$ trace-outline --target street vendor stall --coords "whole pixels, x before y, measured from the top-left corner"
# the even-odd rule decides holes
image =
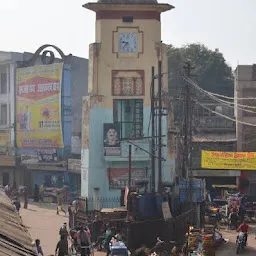
[[[202,236],[202,255],[205,256],[213,256],[215,255],[214,244],[214,236],[215,230],[214,226],[210,225],[206,225],[204,229],[204,232]]]

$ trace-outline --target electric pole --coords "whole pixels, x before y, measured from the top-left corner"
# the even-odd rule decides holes
[[[151,152],[152,156],[151,157],[152,179],[151,183],[152,182],[151,186],[153,194],[155,191],[155,157],[153,157],[155,154],[155,81],[155,70],[153,65],[152,67],[152,71],[151,88],[151,132],[152,137]]]
[[[131,173],[132,175],[131,165],[132,161],[131,160],[132,149],[132,145],[129,145],[129,149],[128,162],[128,184],[129,192],[130,194],[131,186]]]
[[[190,202],[192,205],[192,181],[193,177],[191,165],[192,161],[191,162],[192,144],[192,114],[191,93],[191,85],[187,82],[186,81],[185,88],[185,107],[184,128],[184,148],[185,154],[184,158],[185,161],[183,173],[184,177],[189,178],[190,182]],[[188,78],[191,76],[191,70],[194,69],[189,61],[188,60],[185,64],[184,69],[185,73]]]
[[[161,193],[162,191],[162,62],[160,59],[158,62],[158,192]]]

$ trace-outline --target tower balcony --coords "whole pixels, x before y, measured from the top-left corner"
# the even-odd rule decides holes
[[[128,162],[129,154],[129,145],[131,145],[131,157],[132,161],[148,161],[152,158],[148,152],[150,152],[150,140],[148,139],[130,139],[132,140],[128,140],[122,141],[118,144],[114,146],[109,146],[104,143],[104,155],[105,161],[112,162]]]

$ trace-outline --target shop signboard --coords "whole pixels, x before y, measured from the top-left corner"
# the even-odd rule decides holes
[[[119,156],[121,155],[120,140],[120,124],[118,123],[104,123],[103,130],[103,138],[104,152],[104,156]]]
[[[15,157],[13,156],[4,155],[0,155],[0,166],[15,166]]]
[[[110,168],[108,169],[109,185],[109,189],[125,189],[128,185],[128,181],[129,173],[128,168]],[[132,187],[136,186],[136,182],[141,181],[143,181],[147,179],[147,173],[146,169],[140,168],[142,169],[132,169],[131,172],[131,185]]]
[[[256,152],[230,152],[212,151],[208,151],[202,150],[201,153],[201,168],[211,169],[228,170],[250,170],[255,171],[256,169]]]
[[[62,85],[63,63],[56,63],[49,65],[37,65],[30,67],[17,69],[16,78],[16,110],[17,116],[16,120],[17,142],[17,146],[20,148],[63,148],[62,124],[61,111],[61,95]]]
[[[68,159],[68,170],[72,172],[77,172],[81,173],[81,160],[79,159]]]
[[[35,153],[25,154],[21,155],[21,163],[24,164],[30,164],[47,163],[52,163],[59,162],[59,160],[57,154],[57,150],[55,149],[39,149],[35,151],[33,152]]]
[[[55,149],[40,149],[42,150],[37,150],[38,162],[44,163],[49,162],[47,163],[52,162],[58,162],[57,150]]]

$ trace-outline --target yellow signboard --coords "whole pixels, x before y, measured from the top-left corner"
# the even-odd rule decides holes
[[[209,169],[230,170],[255,170],[256,172],[256,152],[231,152],[209,151],[203,151],[205,150],[201,151],[201,167],[204,168]]]
[[[10,135],[9,131],[5,130],[0,130],[0,154],[6,154],[8,150],[8,148],[10,144]]]
[[[17,146],[21,148],[63,148],[62,124],[61,119],[61,89],[62,82],[63,64],[57,63],[58,64],[46,65],[39,65],[31,67],[17,69],[16,79],[17,83],[16,101],[17,115],[16,129],[17,131]]]
[[[13,156],[1,155],[0,158],[0,166],[15,166],[15,158]]]

